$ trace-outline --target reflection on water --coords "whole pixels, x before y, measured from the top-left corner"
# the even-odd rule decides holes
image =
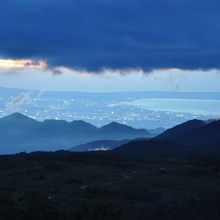
[[[123,104],[131,105],[145,109],[159,111],[181,112],[188,113],[196,114],[213,115],[220,115],[220,100],[210,100],[190,99],[138,99],[140,100],[136,100],[129,102],[124,102]]]

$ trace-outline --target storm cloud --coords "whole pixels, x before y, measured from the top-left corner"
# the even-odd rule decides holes
[[[219,0],[107,0],[9,0],[2,0],[0,6],[0,57],[14,59],[24,59],[45,60],[52,69],[62,66],[69,68],[98,72],[103,69],[121,69],[140,68],[147,72],[157,69],[176,68],[191,70],[199,70],[220,69],[220,4]]]

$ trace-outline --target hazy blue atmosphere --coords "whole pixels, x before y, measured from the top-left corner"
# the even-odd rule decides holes
[[[220,93],[209,92],[159,92],[155,91],[141,92],[110,92],[106,93],[78,92],[70,92],[35,90],[24,90],[0,88],[0,116],[2,117],[15,112],[19,112],[38,120],[52,119],[72,121],[73,120],[83,120],[100,127],[113,121],[139,128],[143,128],[150,129],[160,127],[168,128],[191,119],[216,119],[220,117]]]
[[[220,220],[220,0],[50,0],[0,0],[0,220],[151,220]]]
[[[220,119],[220,67],[219,63],[220,33],[217,22],[219,18],[219,2],[215,0],[210,5],[206,1],[188,0],[173,1],[151,0],[123,1],[119,0],[106,1],[96,0],[92,3],[91,1],[65,0],[61,2],[56,1],[14,0],[10,2],[3,0],[0,11],[0,18],[3,22],[0,26],[1,30],[0,43],[0,115],[1,119],[16,112],[21,113],[39,122],[52,119],[58,121],[62,124],[64,119],[68,122],[79,120],[89,123],[99,128],[113,122],[142,129],[167,129],[190,120],[199,120]]]
[[[1,117],[13,112],[19,111],[40,120],[49,118],[70,120],[75,119],[82,119],[100,126],[113,120],[137,127],[143,127],[148,128],[162,126],[167,128],[190,119],[196,118],[205,119],[219,117],[219,97],[211,96],[206,99],[206,93],[213,92],[220,92],[219,51],[219,37],[220,33],[216,23],[219,17],[218,9],[220,4],[216,1],[209,5],[204,1],[154,1],[96,1],[92,3],[86,0],[82,2],[65,0],[61,3],[49,1],[21,1],[15,0],[11,3],[4,1],[1,7],[0,19],[6,21],[1,26],[2,35],[0,37],[0,87],[23,89],[10,96],[1,89]],[[155,96],[145,100],[145,96],[136,96],[132,101],[128,95],[115,103],[115,92],[136,92],[139,91],[172,91],[173,95],[166,97]],[[71,101],[75,96],[73,92],[67,99],[62,91],[112,93],[107,101],[103,94],[91,101],[88,94],[84,93],[82,103],[78,97],[75,103]],[[61,91],[59,95],[55,92],[52,98],[44,97],[47,91]],[[197,98],[189,95],[193,92],[202,92],[204,97]],[[190,92],[187,97],[181,96],[182,92]],[[11,104],[17,100],[23,99],[15,105]],[[39,90],[35,93],[30,91]]]

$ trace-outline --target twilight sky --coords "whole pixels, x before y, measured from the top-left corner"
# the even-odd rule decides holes
[[[189,91],[220,91],[218,84],[220,83],[220,12],[220,4],[219,0],[115,0],[2,0],[0,10],[0,86],[33,89],[41,89],[91,91],[154,90]]]

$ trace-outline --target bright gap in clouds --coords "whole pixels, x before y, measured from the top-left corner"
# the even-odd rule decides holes
[[[40,60],[35,61],[31,60],[21,60],[5,59],[0,59],[0,68],[44,68],[46,67],[46,63],[44,61]]]
[[[140,69],[132,70],[128,70],[128,75],[126,70],[122,71],[106,70],[101,74],[89,73],[85,71],[69,70],[65,68],[59,68],[59,71],[63,74],[55,74],[46,68],[46,63],[42,62],[36,63],[29,60],[24,60],[19,62],[15,61],[12,62],[8,60],[7,62],[1,62],[0,69],[0,87],[19,88],[31,90],[49,90],[72,91],[101,92],[130,91],[147,91],[151,90],[170,91],[178,91],[182,92],[187,91],[220,92],[219,81],[220,83],[220,73],[214,70],[210,71],[184,71],[175,69],[169,70],[159,70],[152,73],[145,73]]]

